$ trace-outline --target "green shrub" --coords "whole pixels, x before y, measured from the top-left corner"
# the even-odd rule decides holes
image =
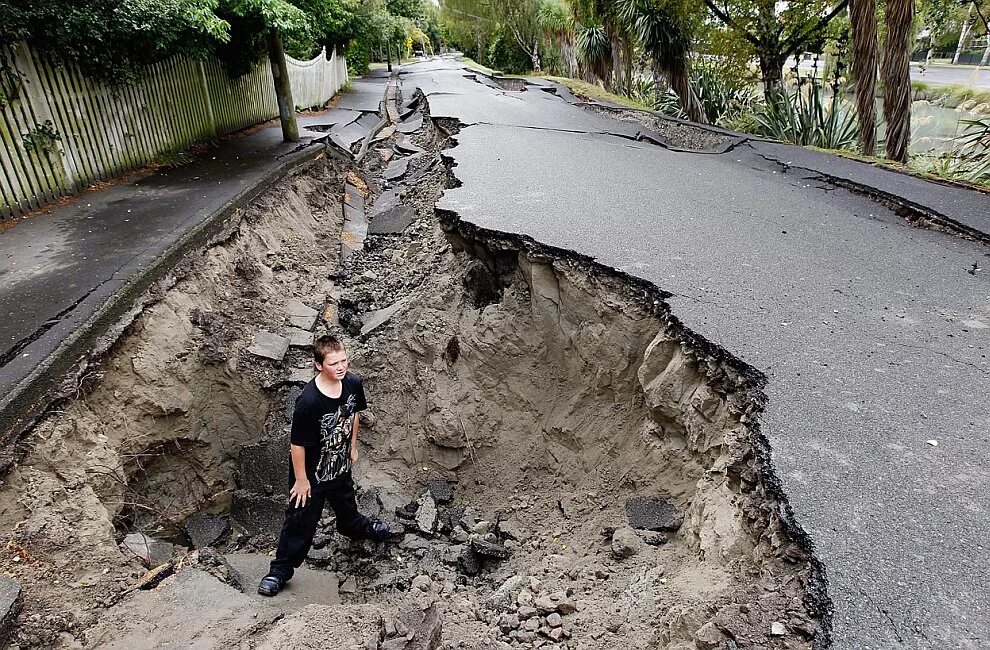
[[[532,66],[531,59],[522,49],[511,34],[501,28],[493,34],[486,56],[485,65],[508,74],[519,74],[529,71]]]
[[[776,95],[763,109],[754,115],[752,133],[803,146],[807,145],[830,149],[855,149],[858,133],[855,111],[842,92],[830,98],[825,97],[823,87],[815,81],[800,85],[793,93]]]

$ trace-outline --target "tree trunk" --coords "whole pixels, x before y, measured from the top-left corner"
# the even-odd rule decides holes
[[[850,18],[852,29],[853,51],[853,74],[855,81],[855,87],[860,146],[863,155],[874,156],[877,137],[875,96],[876,92],[878,46],[877,39],[877,29],[875,0],[852,0],[850,7]]]
[[[677,95],[682,109],[690,121],[706,125],[708,121],[698,98],[691,86],[688,68],[686,64],[673,69],[666,70],[665,73],[669,80],[671,87]]]
[[[533,65],[533,69],[534,73],[539,74],[542,72],[541,65],[541,61],[539,55],[539,41],[538,37],[534,36],[533,43],[533,48],[530,54]]]
[[[566,73],[569,78],[579,78],[579,70],[577,58],[577,51],[573,39],[566,36],[561,41],[561,49],[563,57],[565,61]]]
[[[987,36],[988,43],[981,60],[980,66],[987,66],[990,62],[990,33],[988,33]]]
[[[611,37],[612,66],[613,80],[611,91],[617,94],[624,94],[622,71],[623,72],[621,52],[621,46],[616,37]]]
[[[770,101],[783,93],[783,70],[785,59],[783,53],[779,51],[779,46],[764,45],[759,53],[759,60],[761,76],[764,84],[764,95],[766,100]]]
[[[660,105],[662,98],[668,87],[668,83],[667,78],[658,62],[654,60],[651,67],[654,83],[654,94],[653,109],[657,109]]]
[[[952,61],[953,64],[958,64],[959,59],[966,45],[966,41],[968,40],[972,26],[972,20],[973,4],[969,3],[966,18],[963,23],[959,41]]]
[[[268,48],[282,131],[284,142],[298,142],[300,138],[294,110],[294,105],[291,88],[281,36],[277,30],[271,29],[268,33]]]
[[[883,77],[884,93],[884,116],[887,124],[886,153],[888,158],[903,163],[907,162],[910,139],[910,116],[911,96],[910,73],[910,48],[911,28],[915,10],[914,0],[888,0],[885,23],[887,32],[884,48],[884,58],[881,72]]]

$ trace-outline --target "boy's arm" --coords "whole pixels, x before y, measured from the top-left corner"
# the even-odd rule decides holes
[[[305,463],[306,448],[300,445],[292,444],[290,453],[293,471],[295,478],[294,484],[290,490],[290,503],[294,503],[296,507],[300,508],[304,506],[311,495],[311,488],[310,483],[306,474]]]
[[[359,418],[355,412],[353,419],[351,442],[350,447],[350,460],[351,464],[357,463],[358,457],[358,442]]]

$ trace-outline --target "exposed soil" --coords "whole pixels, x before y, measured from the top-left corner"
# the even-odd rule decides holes
[[[427,113],[425,131],[412,139],[428,151],[411,162],[403,200],[416,206],[416,219],[401,235],[371,236],[339,273],[340,194],[345,168],[325,158],[260,198],[229,237],[188,262],[183,277],[140,316],[78,396],[35,428],[30,454],[6,477],[0,495],[0,524],[10,533],[0,570],[21,579],[27,596],[15,637],[21,647],[148,647],[163,640],[209,647],[318,647],[407,648],[407,630],[442,626],[441,648],[803,648],[826,642],[821,618],[828,609],[821,572],[781,518],[787,508],[771,490],[754,424],[762,403],[761,376],[680,326],[658,289],[572,254],[470,226],[451,214],[435,214],[434,203],[457,174],[436,160],[455,141],[456,124],[433,124]],[[284,438],[293,387],[309,363],[305,349],[292,349],[283,362],[262,360],[245,352],[257,330],[285,331],[287,301],[294,297],[322,314],[317,328],[344,331],[355,371],[363,377],[372,408],[364,419],[362,458],[356,469],[362,509],[406,531],[389,544],[351,543],[333,532],[332,514],[326,516],[309,559],[343,600],[275,616],[251,597],[257,578],[240,579],[208,550],[185,555],[189,517],[202,512],[248,520],[234,495],[259,482],[238,462],[244,448],[270,452],[270,487],[254,487],[277,519],[286,460]],[[152,591],[127,592],[147,568],[117,545],[134,529],[179,543],[167,577]],[[271,550],[275,532],[237,528],[217,545],[228,553]],[[654,523],[637,519],[637,505],[658,507]],[[373,177],[388,155],[367,156]]]
[[[636,122],[642,124],[661,136],[670,147],[694,151],[717,151],[732,140],[731,136],[706,129],[697,126],[644,111],[611,107],[600,105],[595,105],[591,108],[596,112],[610,118],[628,122]]]

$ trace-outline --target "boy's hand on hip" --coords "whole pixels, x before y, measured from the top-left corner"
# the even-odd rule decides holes
[[[359,455],[358,448],[356,445],[353,445],[350,450],[350,462],[352,465],[356,463]]]
[[[311,495],[311,487],[308,480],[301,480],[297,479],[290,490],[289,495],[289,502],[294,504],[294,507],[299,508],[304,507]]]

